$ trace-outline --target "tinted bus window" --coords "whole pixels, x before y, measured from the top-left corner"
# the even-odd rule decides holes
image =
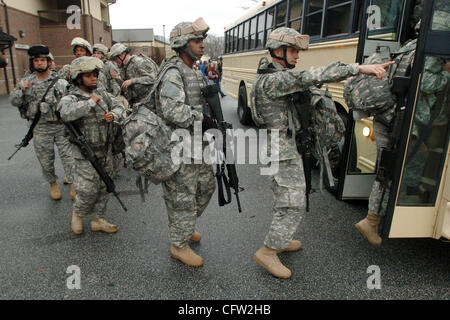
[[[257,32],[258,30],[257,37],[257,47],[259,48],[264,46],[264,39],[265,21],[265,13],[263,13],[258,16],[258,27]]]
[[[277,9],[276,24],[277,27],[285,26],[286,25],[287,9],[287,3],[286,1],[277,5]]]
[[[250,49],[252,49],[256,47],[256,31],[257,17],[254,17],[250,22]]]
[[[325,36],[335,35],[340,34],[348,33],[349,29],[350,17],[351,2],[347,1],[348,2],[343,3],[339,1],[329,1],[329,3],[340,2],[340,5],[336,6],[328,6],[327,12]]]
[[[313,36],[320,36],[321,32],[322,18],[323,0],[309,0],[307,3],[307,10],[306,25],[306,29],[304,33]]]
[[[297,31],[301,32],[302,21],[303,7],[303,0],[293,0],[289,3],[291,3],[290,14],[289,21],[290,19],[290,27],[296,30]]]

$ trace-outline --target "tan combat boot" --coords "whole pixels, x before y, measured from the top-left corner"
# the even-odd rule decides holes
[[[71,225],[72,231],[75,235],[79,235],[83,232],[83,228],[82,217],[79,217],[74,211],[72,214],[72,218]]]
[[[287,248],[279,250],[277,250],[277,254],[279,253],[288,252],[292,252],[300,250],[302,247],[302,243],[300,241],[296,240],[292,240]]]
[[[72,182],[70,185],[70,194],[71,200],[74,200],[76,195],[73,184]]]
[[[116,233],[118,230],[118,226],[110,223],[105,220],[101,218],[96,217],[91,220],[91,229],[93,232],[102,231],[108,233]]]
[[[174,247],[176,246],[171,245],[170,249],[171,257],[178,260],[187,265],[191,267],[201,267],[205,261],[191,249],[187,243],[184,247],[180,248]]]
[[[266,269],[274,276],[278,278],[286,279],[290,278],[292,274],[291,271],[282,264],[277,255],[277,250],[269,248],[265,246],[263,246],[254,254],[253,258],[258,264]]]
[[[202,237],[202,236],[199,232],[195,231],[194,232],[189,240],[193,242],[200,242],[200,241]]]
[[[378,226],[380,222],[381,218],[381,216],[379,216],[370,211],[369,211],[365,219],[362,220],[356,224],[355,225],[356,229],[373,245],[376,246],[380,246],[382,242],[381,238],[378,234]]]
[[[57,183],[58,182],[54,182],[50,184],[50,195],[53,200],[60,200],[62,197],[61,192]]]

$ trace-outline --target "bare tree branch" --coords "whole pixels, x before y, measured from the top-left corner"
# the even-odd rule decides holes
[[[216,59],[223,54],[224,48],[224,37],[218,37],[214,35],[208,35],[208,37],[204,40],[205,50],[205,55],[212,57],[210,58],[212,59]]]

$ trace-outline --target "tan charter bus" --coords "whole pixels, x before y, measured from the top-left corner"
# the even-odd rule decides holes
[[[450,32],[448,28],[450,19],[448,0],[427,0],[424,5],[420,33],[414,63],[409,76],[409,83],[403,121],[400,132],[401,142],[397,147],[396,155],[392,162],[391,187],[385,195],[387,213],[381,231],[383,237],[398,238],[417,237],[450,239],[450,175],[447,170],[449,155],[449,129],[450,109],[448,68],[450,63]],[[255,77],[258,63],[263,56],[269,57],[265,44],[268,33],[277,27],[288,26],[311,36],[310,50],[301,53],[297,68],[302,69],[324,65],[336,61],[347,63],[362,62],[380,46],[389,46],[392,53],[415,33],[410,23],[415,4],[415,0],[355,0],[351,1],[319,0],[270,0],[261,2],[242,17],[228,26],[225,31],[225,47],[223,59],[223,77],[222,84],[227,94],[237,99],[237,111],[241,124],[252,125],[251,115],[248,106],[248,96]],[[358,118],[347,107],[343,99],[343,82],[328,85],[328,89],[332,94],[338,111],[346,123],[347,133],[341,146],[340,165],[336,188],[331,190],[339,200],[367,199],[377,172],[377,158],[371,118]],[[414,124],[423,106],[419,101],[428,93],[422,90],[426,77],[425,66],[432,61],[439,61],[437,72],[444,83],[433,92],[434,99],[429,111],[430,116],[426,124],[421,126],[419,137],[412,138]],[[410,176],[418,183],[412,187],[405,182]]]

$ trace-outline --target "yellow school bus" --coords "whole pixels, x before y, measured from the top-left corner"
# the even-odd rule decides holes
[[[361,63],[380,46],[388,46],[393,53],[411,36],[413,27],[409,23],[414,11],[415,0],[365,0],[341,1],[327,0],[263,0],[243,16],[226,27],[222,85],[226,93],[237,100],[237,112],[240,122],[245,125],[252,125],[248,102],[258,63],[262,57],[270,58],[264,44],[271,30],[283,26],[294,28],[301,33],[310,35],[311,42],[309,51],[301,53],[296,69],[307,69],[329,64],[334,61],[349,63],[357,62]],[[450,31],[441,25],[437,30],[438,20],[450,21],[442,18],[449,14],[448,0],[425,0],[414,64],[410,74],[404,119],[400,130],[401,142],[392,163],[391,187],[385,196],[387,201],[386,214],[383,221],[382,236],[391,238],[406,237],[445,238],[450,239],[450,175],[447,170],[449,150],[449,128],[450,108],[448,95],[449,84],[443,86],[434,93],[436,97],[429,120],[421,129],[422,137],[412,139],[415,119],[421,106],[418,102],[424,93],[421,91],[425,64],[432,59],[442,61],[442,72],[448,67],[450,54]],[[379,166],[373,132],[372,118],[357,117],[347,106],[343,97],[343,82],[329,84],[328,89],[332,94],[338,111],[346,124],[347,132],[340,149],[339,175],[335,180],[337,187],[331,190],[339,200],[368,199]],[[417,185],[411,186],[407,184],[408,177],[416,174]],[[412,168],[419,154],[423,165]]]

